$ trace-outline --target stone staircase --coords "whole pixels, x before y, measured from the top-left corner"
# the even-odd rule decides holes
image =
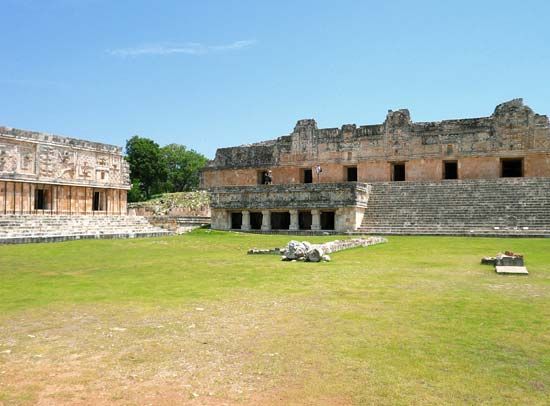
[[[153,237],[171,235],[172,233],[159,227],[151,225],[144,217],[140,216],[113,215],[83,216],[54,215],[1,215],[0,220],[0,244],[8,244],[42,242],[52,242],[81,239],[97,239],[104,238],[109,239],[122,238]]]
[[[539,236],[550,237],[550,178],[501,178],[489,180],[446,180],[438,182],[389,182],[373,183],[367,209],[358,233],[381,234],[505,236]]]

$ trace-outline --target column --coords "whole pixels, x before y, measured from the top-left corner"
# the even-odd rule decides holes
[[[250,213],[248,210],[244,210],[243,212],[242,210],[242,219],[241,230],[246,231],[250,230]]]
[[[299,219],[298,210],[289,210],[290,214],[290,223],[289,230],[291,231],[295,231],[299,230]]]
[[[262,223],[261,230],[264,231],[271,231],[271,212],[268,210],[263,210],[262,213]]]
[[[312,221],[311,230],[313,231],[317,231],[321,230],[320,213],[321,212],[317,209],[313,209],[312,211],[311,209]]]

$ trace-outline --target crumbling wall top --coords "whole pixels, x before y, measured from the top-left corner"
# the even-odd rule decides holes
[[[218,149],[215,159],[208,164],[208,168],[220,168],[266,166],[277,165],[281,154],[288,153],[301,159],[318,160],[319,145],[324,145],[323,150],[332,152],[343,151],[356,151],[360,147],[365,153],[371,144],[380,154],[394,153],[395,147],[391,151],[379,152],[388,145],[380,142],[384,139],[391,140],[391,143],[399,142],[405,145],[431,145],[451,138],[457,142],[471,142],[475,139],[483,140],[489,137],[504,137],[511,133],[526,133],[526,129],[549,129],[550,123],[547,116],[535,114],[532,109],[524,104],[523,99],[519,98],[499,104],[491,116],[476,118],[454,119],[432,122],[412,122],[409,109],[389,110],[383,123],[367,125],[346,124],[339,128],[318,128],[315,119],[299,119],[290,135],[273,140],[241,147]],[[426,136],[435,139],[434,143],[425,143]],[[472,147],[464,151],[473,151]],[[498,145],[497,140],[491,145]],[[423,140],[420,144],[418,136]],[[423,151],[415,151],[419,154]]]
[[[0,129],[0,135],[7,137],[14,138],[23,141],[38,143],[55,144],[61,146],[86,149],[115,154],[122,154],[122,148],[114,145],[106,144],[68,137],[40,132],[31,131],[1,126]]]

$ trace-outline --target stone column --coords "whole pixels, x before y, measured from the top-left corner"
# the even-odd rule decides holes
[[[317,231],[321,230],[320,211],[316,209],[312,209],[314,210],[311,210],[312,220],[311,230],[313,231]]]
[[[271,231],[271,212],[268,210],[263,210],[262,213],[262,223],[261,230],[264,231]]]
[[[289,230],[291,231],[295,231],[299,230],[299,219],[298,210],[289,210],[290,214],[290,223]]]
[[[246,231],[250,230],[250,213],[248,210],[244,210],[243,212],[242,210],[242,219],[241,230]]]

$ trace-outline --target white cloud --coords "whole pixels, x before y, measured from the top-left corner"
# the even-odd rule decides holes
[[[112,55],[124,57],[135,57],[149,55],[164,55],[177,54],[200,55],[217,52],[232,51],[243,49],[254,45],[258,41],[252,40],[240,40],[229,44],[213,45],[207,45],[200,43],[171,44],[169,43],[144,45],[142,46],[109,50],[108,53]]]

